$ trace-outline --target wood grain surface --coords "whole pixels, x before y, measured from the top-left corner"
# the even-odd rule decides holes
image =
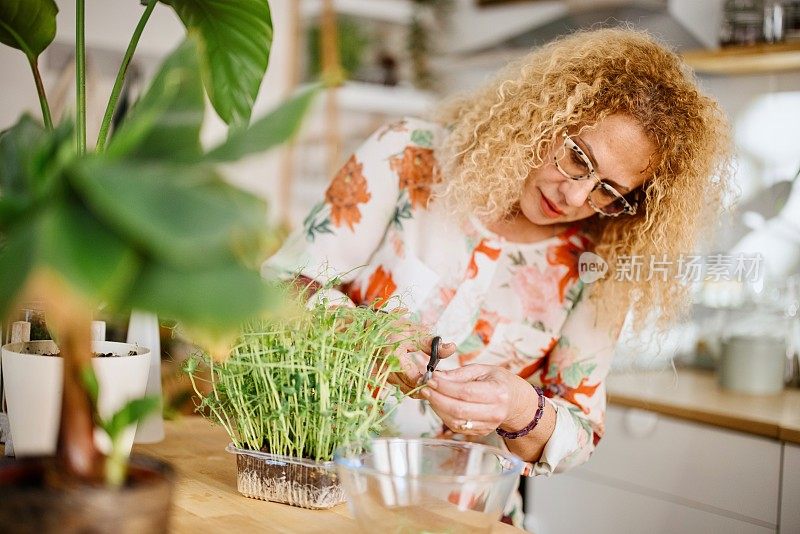
[[[147,454],[170,462],[179,474],[173,502],[170,531],[181,534],[232,532],[242,533],[259,532],[294,533],[359,533],[357,522],[350,516],[345,504],[326,510],[310,510],[243,497],[236,489],[236,467],[235,456],[224,451],[229,439],[222,429],[196,415],[165,423],[166,438],[162,443],[134,446],[134,452]],[[524,531],[498,522],[492,532],[498,534],[519,534]]]

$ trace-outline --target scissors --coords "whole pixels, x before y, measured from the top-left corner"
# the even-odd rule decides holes
[[[420,382],[420,385],[425,385],[431,378],[440,360],[439,355],[439,348],[442,338],[439,336],[434,336],[431,342],[431,349],[430,358],[426,368],[426,370]]]

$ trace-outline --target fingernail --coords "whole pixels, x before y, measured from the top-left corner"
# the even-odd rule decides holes
[[[438,382],[434,378],[430,378],[427,383],[430,387],[435,388],[438,386]]]
[[[430,395],[430,390],[426,389],[423,389],[420,394],[424,397],[428,398]]]
[[[452,342],[446,342],[448,343],[444,343],[443,346],[444,348],[448,348],[448,349],[456,347],[454,346],[456,345]]]

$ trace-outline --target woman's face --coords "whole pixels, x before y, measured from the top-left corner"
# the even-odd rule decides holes
[[[628,198],[628,194],[643,184],[646,171],[655,148],[635,119],[625,115],[616,114],[599,121],[595,127],[580,134],[569,132],[572,139],[591,160],[597,177]],[[588,218],[596,213],[587,200],[596,183],[596,179],[572,180],[560,172],[552,157],[557,154],[572,157],[569,153],[564,153],[563,138],[559,137],[543,165],[531,171],[526,181],[520,202],[520,210],[528,220],[537,225],[547,225],[565,223]]]

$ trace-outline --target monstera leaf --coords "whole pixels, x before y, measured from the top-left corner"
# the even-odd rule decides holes
[[[56,31],[56,16],[58,12],[58,8],[53,0],[3,0],[0,4],[0,42],[24,52],[30,61],[34,62],[55,37]]]
[[[268,0],[161,0],[173,8],[191,35],[197,36],[201,44],[200,64],[203,81],[211,102],[219,116],[228,124],[236,126],[246,125],[249,121],[254,103],[267,68],[272,39],[272,24]]]

